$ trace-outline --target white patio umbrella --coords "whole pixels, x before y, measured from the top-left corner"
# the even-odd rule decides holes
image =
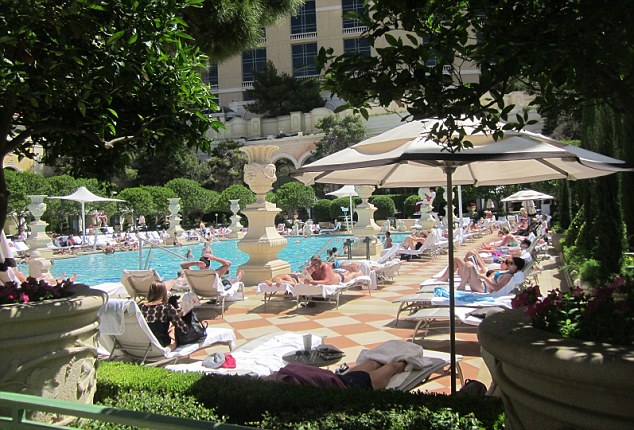
[[[534,200],[551,200],[555,198],[550,195],[536,191],[532,190],[522,190],[511,195],[501,200],[504,203],[522,201],[529,215],[534,215],[536,212]]]
[[[351,223],[353,214],[353,210],[352,197],[358,197],[358,194],[355,189],[354,185],[346,185],[341,188],[335,191],[325,194],[330,195],[338,197],[349,197],[349,216],[347,225],[347,229],[350,233],[351,229]]]
[[[633,171],[628,165],[622,161],[573,146],[564,145],[545,136],[528,132],[505,132],[501,140],[493,141],[492,137],[483,133],[469,134],[466,138],[474,146],[455,153],[449,152],[427,136],[432,126],[440,120],[415,121],[364,141],[300,168],[294,176],[307,185],[314,182],[339,184],[372,185],[387,188],[447,185],[447,226],[453,226],[452,187],[456,185],[502,185],[558,179],[574,180],[598,177],[621,171]],[[454,279],[449,277],[451,369],[451,388],[453,394],[456,390]],[[453,228],[448,228],[448,263],[450,274],[454,269]],[[416,135],[412,139],[404,141],[404,136]],[[465,128],[473,125],[465,122]]]
[[[94,194],[85,187],[81,186],[73,193],[69,195],[65,196],[51,196],[47,198],[60,199],[76,201],[81,203],[81,226],[83,234],[82,241],[85,245],[86,234],[85,223],[85,202],[113,201],[124,202],[125,200],[110,198],[101,197]]]

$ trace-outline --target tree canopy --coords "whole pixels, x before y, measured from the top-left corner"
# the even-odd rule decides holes
[[[310,208],[315,204],[316,200],[315,192],[312,187],[301,184],[295,181],[296,182],[287,182],[275,191],[275,201],[278,207],[289,214],[291,214],[296,210],[303,208]]]
[[[358,18],[369,28],[365,34],[377,55],[366,57],[353,53],[335,56],[332,49],[321,49],[318,62],[325,70],[325,86],[365,114],[365,109],[373,102],[385,106],[394,101],[405,104],[413,118],[447,118],[445,125],[433,131],[432,135],[450,150],[459,150],[469,139],[454,119],[465,117],[481,119],[484,129],[498,130],[493,135],[499,135],[498,120],[509,120],[508,128],[521,128],[528,121],[525,115],[508,116],[514,107],[504,102],[504,95],[517,88],[524,88],[537,94],[535,102],[544,112],[577,108],[598,99],[604,100],[618,111],[634,117],[634,77],[633,73],[634,11],[628,4],[589,0],[565,0],[554,2],[523,0],[484,2],[480,0],[413,2],[405,0],[377,0],[365,3],[369,13]],[[462,74],[463,70],[477,72],[477,79],[472,74]]]
[[[325,103],[320,94],[320,84],[315,78],[297,79],[286,73],[279,74],[273,63],[269,61],[263,71],[254,75],[253,89],[247,91],[247,95],[254,100],[249,106],[249,111],[269,117],[275,117],[289,114],[295,111],[308,112],[317,107],[323,107]]]
[[[366,129],[359,116],[346,116],[340,119],[332,115],[322,118],[316,125],[316,128],[324,133],[324,137],[317,143],[316,148],[313,154],[319,159],[346,148],[363,140],[366,136]]]

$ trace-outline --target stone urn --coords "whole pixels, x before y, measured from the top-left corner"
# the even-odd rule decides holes
[[[107,302],[107,296],[104,292],[81,285],[77,285],[74,295],[66,298],[23,304],[0,305],[0,349],[1,353],[0,368],[0,391],[6,391],[84,403],[92,403],[95,390],[96,363],[97,359],[96,344],[98,329],[97,311]],[[34,419],[50,421],[57,421],[56,417],[49,415],[37,415]]]
[[[501,393],[505,406],[506,426],[510,429],[634,429],[634,348],[571,339],[564,339],[557,335],[533,328],[530,319],[524,315],[523,309],[516,309],[488,316],[479,327],[478,335],[483,357]]]

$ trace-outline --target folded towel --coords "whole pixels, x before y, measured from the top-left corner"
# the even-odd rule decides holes
[[[357,364],[361,364],[369,360],[373,360],[383,364],[401,361],[405,361],[407,364],[404,371],[423,369],[427,363],[423,354],[423,348],[419,345],[409,342],[398,340],[390,340],[373,349],[361,351],[357,360]]]

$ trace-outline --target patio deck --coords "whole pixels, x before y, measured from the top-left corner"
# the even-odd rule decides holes
[[[446,254],[429,261],[413,260],[409,262],[402,261],[400,275],[394,282],[380,287],[371,293],[357,289],[347,290],[341,298],[341,304],[337,310],[332,303],[317,303],[315,307],[297,309],[291,300],[276,299],[269,302],[265,310],[261,295],[255,295],[255,287],[245,287],[246,301],[231,302],[223,320],[218,317],[208,320],[210,326],[231,328],[235,331],[238,345],[262,335],[280,331],[310,332],[327,337],[325,341],[343,350],[345,354],[343,361],[352,364],[362,349],[374,347],[390,339],[410,340],[415,324],[403,320],[395,328],[395,318],[398,307],[392,300],[402,295],[414,293],[419,289],[419,283],[437,273],[447,264]],[[456,338],[457,353],[465,356],[461,364],[465,379],[476,379],[489,386],[491,377],[481,357],[475,328],[458,324]],[[538,280],[543,292],[559,287],[564,283],[559,273],[560,259],[551,249],[551,258],[541,263],[543,271]],[[441,351],[449,352],[448,322],[433,325],[433,330],[422,340],[417,340],[423,347]],[[450,377],[446,375],[437,375],[419,389],[440,393],[450,393]],[[456,248],[456,255],[460,256],[483,241],[479,241]],[[201,360],[207,354],[202,350],[193,357]],[[498,235],[489,235],[482,240],[486,241],[495,240]],[[212,347],[205,352],[213,352],[220,349]],[[204,311],[200,316],[206,318]],[[337,366],[330,366],[333,371]]]

